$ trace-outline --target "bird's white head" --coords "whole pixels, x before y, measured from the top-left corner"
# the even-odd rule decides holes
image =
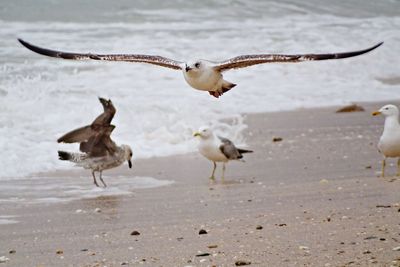
[[[131,147],[128,145],[121,145],[121,147],[124,152],[124,157],[126,161],[127,159],[129,168],[132,168],[132,161],[131,163],[132,155],[133,155]]]
[[[193,136],[198,137],[200,137],[202,139],[208,139],[212,137],[213,137],[213,131],[208,127],[200,127],[198,131],[193,134]]]
[[[193,76],[198,75],[199,75],[205,70],[207,66],[207,62],[203,60],[194,60],[196,61],[186,62],[184,71],[185,73]]]
[[[377,111],[373,112],[372,115],[374,116],[382,114],[387,117],[393,116],[397,117],[399,116],[399,112],[398,108],[394,105],[390,104],[384,106]]]

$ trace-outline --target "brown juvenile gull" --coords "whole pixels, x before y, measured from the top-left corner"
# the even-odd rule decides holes
[[[209,92],[209,94],[217,98],[237,85],[223,79],[222,73],[227,70],[247,67],[258,64],[271,63],[293,63],[307,61],[338,59],[357,56],[373,50],[383,44],[383,41],[369,48],[362,50],[350,52],[315,54],[294,54],[290,55],[280,54],[268,54],[242,55],[219,62],[214,62],[206,60],[197,60],[189,62],[183,62],[156,55],[130,54],[107,54],[77,53],[65,52],[47,49],[33,45],[21,39],[18,39],[21,44],[27,48],[35,52],[46,56],[74,60],[91,60],[120,61],[146,63],[182,71],[184,78],[189,85],[195,89]]]
[[[127,159],[129,168],[133,167],[131,161],[132,155],[132,149],[127,145],[118,146],[111,140],[110,136],[115,127],[111,122],[116,112],[115,108],[111,101],[100,97],[99,100],[103,106],[104,112],[93,121],[91,125],[84,126],[67,133],[57,140],[60,143],[80,143],[80,151],[84,153],[74,153],[62,151],[58,151],[59,159],[62,160],[68,160],[86,169],[91,169],[95,186],[99,186],[96,180],[95,171],[100,173],[99,177],[105,188],[107,186],[102,177],[102,171],[119,166]]]
[[[399,116],[399,112],[398,108],[394,105],[389,104],[384,106],[377,111],[373,112],[372,115],[374,116],[382,114],[385,116],[385,120],[383,132],[378,143],[378,148],[379,152],[383,154],[381,176],[384,177],[385,175],[386,157],[398,157],[398,170],[397,175],[400,176],[400,131]]]
[[[211,129],[206,127],[201,127],[197,133],[196,131],[193,135],[196,137],[200,137],[200,141],[198,147],[199,151],[202,155],[208,159],[213,162],[213,170],[210,179],[215,181],[215,176],[214,176],[216,168],[217,167],[216,162],[223,162],[222,175],[221,181],[224,181],[224,175],[226,167],[225,164],[230,160],[239,160],[243,158],[243,153],[250,153],[254,151],[242,149],[236,147],[233,142],[226,138],[215,135]]]

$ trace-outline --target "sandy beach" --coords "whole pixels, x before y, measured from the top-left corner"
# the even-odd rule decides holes
[[[0,255],[9,259],[0,266],[377,266],[400,266],[400,180],[394,176],[397,168],[395,160],[389,160],[386,178],[379,178],[381,157],[376,148],[383,124],[383,117],[371,117],[371,111],[380,108],[383,103],[361,103],[366,112],[335,113],[336,107],[247,115],[246,144],[256,152],[245,156],[246,162],[228,163],[224,185],[220,180],[220,167],[217,172],[217,182],[208,182],[212,164],[197,153],[135,161],[132,171],[125,166],[107,172],[108,177],[115,175],[147,176],[175,182],[166,186],[136,190],[129,195],[100,197],[70,201],[65,203],[26,204],[4,203],[0,204],[0,214],[19,222],[0,225]],[[89,172],[77,169],[43,174],[43,176],[70,179],[87,175],[87,187],[93,187]],[[118,178],[108,180],[109,188],[118,183]],[[274,137],[283,138],[278,142],[273,142]]]

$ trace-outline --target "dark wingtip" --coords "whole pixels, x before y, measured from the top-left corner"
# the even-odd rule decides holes
[[[31,50],[36,51],[34,50],[35,46],[27,42],[22,39],[18,38],[18,41],[25,47]]]
[[[108,102],[105,98],[99,97],[98,98],[101,104],[106,105]]]
[[[18,40],[23,46],[32,51],[43,55],[55,57],[56,56],[51,53],[49,53],[54,51],[52,51],[35,46],[19,38],[18,39]]]
[[[383,42],[381,42],[369,48],[362,50],[355,51],[351,52],[346,52],[331,54],[317,54],[310,56],[312,57],[305,56],[306,59],[311,60],[320,60],[339,59],[348,58],[358,56],[369,52],[377,48],[383,44]]]
[[[33,49],[31,49],[32,45],[22,39],[18,38],[17,40],[18,40],[20,44],[21,44],[25,47],[31,50]]]
[[[63,137],[65,136],[63,136],[57,139],[57,143],[63,143],[64,141]]]
[[[377,48],[383,44],[385,42],[381,41],[383,42],[380,42],[374,46],[369,49],[366,50],[366,52],[368,52],[373,50]]]
[[[377,48],[383,44],[385,42],[381,42],[371,47],[364,50],[358,51],[360,52],[355,52],[354,54],[356,55],[354,56],[364,54],[369,52]]]
[[[339,58],[343,58],[356,56],[364,54],[369,52],[377,48],[383,44],[383,42],[381,42],[369,48],[363,50],[352,52],[345,53],[339,54]]]
[[[77,56],[73,53],[56,51],[57,50],[52,50],[36,46],[25,41],[19,38],[18,37],[18,41],[25,47],[30,50],[34,52],[45,56],[58,58],[69,59],[76,59],[75,56]]]
[[[108,100],[104,98],[100,97],[98,97],[99,100],[102,105],[103,105],[104,109],[108,108],[108,107],[112,106],[112,102],[111,99],[108,99]]]

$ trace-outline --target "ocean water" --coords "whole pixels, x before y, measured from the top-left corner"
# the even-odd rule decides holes
[[[197,142],[192,138],[192,132],[202,125],[211,125],[223,134],[239,143],[244,143],[243,134],[247,129],[242,114],[341,104],[360,101],[400,99],[400,0],[301,1],[281,0],[164,1],[156,0],[129,1],[23,0],[1,0],[0,5],[0,180],[10,186],[39,172],[73,168],[72,164],[57,160],[57,149],[77,151],[78,145],[60,145],[55,141],[59,136],[74,128],[88,124],[102,111],[97,96],[111,98],[118,111],[113,122],[117,126],[112,136],[118,144],[128,144],[132,146],[135,159],[184,153],[195,151]],[[366,48],[382,41],[386,43],[375,51],[359,57],[334,61],[260,65],[225,73],[225,79],[239,85],[217,100],[205,92],[194,90],[185,83],[181,72],[149,65],[115,62],[80,62],[49,58],[32,53],[17,42],[17,37],[44,47],[67,51],[105,53],[132,53],[157,54],[183,61],[199,58],[217,61],[243,54],[270,53],[319,53],[348,51]],[[223,123],[225,118],[233,118],[232,124]]]
[[[120,176],[122,175],[115,176],[105,173],[103,177],[108,186],[107,188],[99,187],[94,186],[90,178],[90,174],[82,176],[70,177],[34,176],[25,179],[11,180],[2,181],[0,192],[0,206],[13,205],[26,205],[63,203],[75,200],[103,197],[114,197],[124,195],[134,194],[135,190],[147,188],[151,188],[163,186],[168,186],[174,182],[171,180],[159,180],[152,177],[145,177],[132,175]],[[0,225],[2,224],[1,219],[5,220],[8,218],[0,216]]]

